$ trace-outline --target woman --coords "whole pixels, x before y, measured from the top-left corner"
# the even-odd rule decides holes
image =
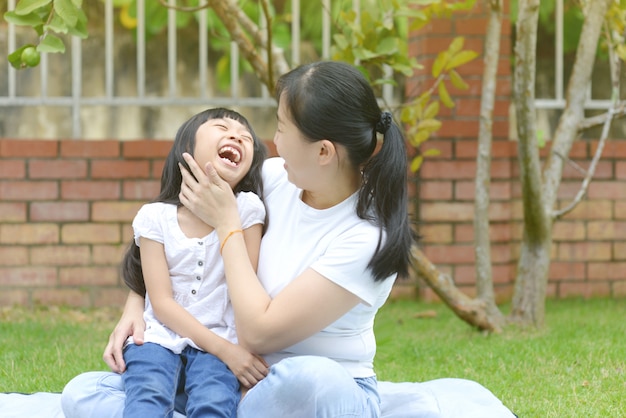
[[[316,62],[295,69],[281,77],[277,85],[278,126],[274,141],[280,158],[268,159],[263,165],[264,199],[267,209],[268,221],[259,256],[258,274],[249,262],[238,216],[234,216],[236,203],[232,191],[219,177],[210,163],[200,168],[188,154],[184,157],[192,172],[182,169],[181,202],[203,221],[214,226],[220,238],[227,282],[235,314],[239,343],[252,352],[263,354],[271,366],[269,374],[244,395],[238,409],[238,417],[381,417],[381,405],[373,363],[376,348],[373,327],[375,314],[388,297],[395,278],[408,273],[410,248],[413,241],[407,213],[407,155],[401,131],[387,112],[382,112],[371,88],[360,72],[350,65],[337,62]],[[105,415],[118,417],[124,401],[119,377],[111,374],[97,373],[78,376],[66,388],[62,396],[67,418]],[[122,342],[131,333],[136,341],[141,338],[143,326],[141,319],[142,298],[131,293],[122,317],[105,350],[105,359],[114,371],[123,372]],[[377,153],[378,133],[382,135],[382,143]]]

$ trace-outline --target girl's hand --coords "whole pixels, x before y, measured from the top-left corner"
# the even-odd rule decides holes
[[[143,319],[143,314],[144,298],[131,291],[128,298],[123,314],[110,336],[103,354],[103,359],[113,372],[122,373],[125,371],[125,363],[123,357],[123,348],[126,341],[129,336],[133,336],[135,344],[142,346],[145,327],[145,323]]]
[[[203,171],[190,154],[184,152],[183,156],[190,168],[191,173],[180,164],[182,178],[181,191],[179,197],[182,204],[200,219],[220,232],[228,231],[241,228],[241,223],[238,212],[236,200],[229,184],[219,177],[211,163],[207,163]]]
[[[262,357],[251,353],[239,345],[234,344],[230,344],[230,347],[226,350],[221,358],[235,375],[243,388],[250,389],[261,380],[269,373],[269,366]]]

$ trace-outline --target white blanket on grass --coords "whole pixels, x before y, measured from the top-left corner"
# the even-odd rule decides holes
[[[379,382],[378,387],[382,403],[382,418],[514,418],[515,416],[494,394],[483,386],[471,380],[450,378],[444,378],[418,383],[403,383]],[[61,408],[59,393],[38,392],[31,394],[9,393],[0,393],[0,418],[65,418]],[[179,418],[183,415],[174,414]]]

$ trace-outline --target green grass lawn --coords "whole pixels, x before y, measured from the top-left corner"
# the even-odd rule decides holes
[[[445,377],[459,377],[481,382],[522,418],[539,417],[626,417],[626,300],[569,300],[548,302],[545,328],[539,331],[512,327],[497,335],[484,335],[470,328],[451,313],[445,306],[404,301],[390,301],[381,311],[375,324],[379,346],[376,365],[380,380],[401,381],[421,381]],[[117,310],[80,311],[61,308],[32,310],[8,309],[0,310],[0,391],[32,392],[39,391],[61,391],[65,383],[78,373],[90,370],[107,370],[100,356],[119,314]],[[420,318],[418,314],[425,312],[434,316]]]

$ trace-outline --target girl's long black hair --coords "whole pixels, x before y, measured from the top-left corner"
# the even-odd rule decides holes
[[[382,280],[396,273],[401,276],[407,276],[410,263],[410,248],[416,236],[409,225],[407,181],[408,161],[405,143],[401,130],[393,121],[389,113],[381,111],[373,90],[363,75],[354,67],[343,62],[323,61],[300,66],[279,78],[276,93],[277,101],[284,100],[293,122],[310,142],[326,139],[345,147],[352,165],[356,168],[361,167],[363,180],[358,195],[357,215],[363,219],[367,219],[380,226],[381,230],[377,250],[368,264],[376,280]],[[377,144],[377,131],[384,134],[380,151],[374,154]],[[387,237],[383,243],[383,230]]]
[[[253,160],[249,171],[233,190],[235,194],[242,191],[253,192],[262,198],[263,190],[261,175],[262,164],[267,155],[267,150],[264,144],[257,136],[246,118],[236,111],[223,108],[211,108],[203,111],[193,116],[179,127],[171,149],[165,160],[161,178],[160,194],[152,201],[174,204],[181,207],[179,196],[182,182],[182,175],[178,164],[180,163],[189,171],[189,167],[181,155],[186,152],[193,156],[196,142],[196,134],[200,126],[209,120],[227,118],[237,121],[247,128],[253,138]],[[145,295],[145,285],[141,265],[139,248],[133,238],[126,252],[121,265],[123,279],[127,286],[139,295]]]

